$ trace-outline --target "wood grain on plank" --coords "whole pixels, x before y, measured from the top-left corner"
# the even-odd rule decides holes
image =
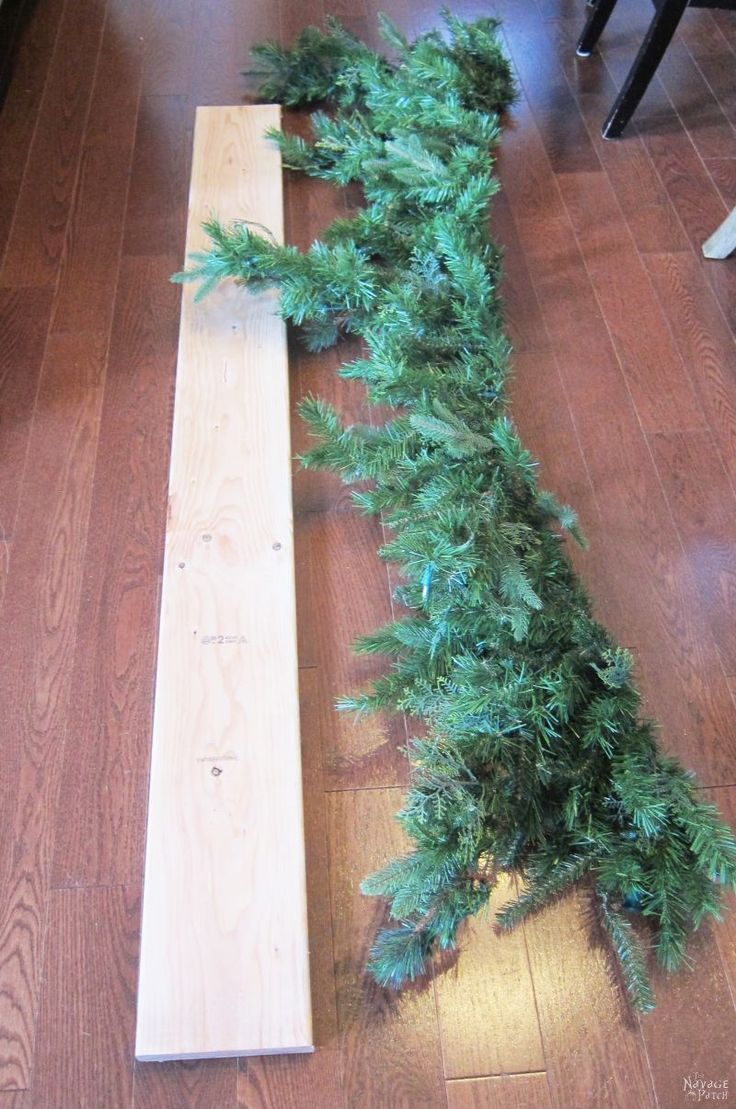
[[[688,433],[653,436],[650,441],[657,467],[691,571],[699,601],[720,652],[725,672],[729,675],[736,675],[736,643],[734,639],[734,612],[736,604],[736,505],[733,486],[727,474],[718,464],[718,456],[709,432]]]
[[[408,774],[407,761],[402,750],[407,738],[402,718],[394,714],[368,714],[357,718],[351,713],[335,712],[335,699],[350,696],[369,686],[370,681],[386,671],[386,660],[370,655],[356,656],[350,649],[353,640],[392,619],[386,568],[375,553],[384,540],[379,522],[352,512],[309,514],[315,621],[318,638],[320,726],[326,789],[357,788],[405,784]]]
[[[600,171],[600,162],[572,93],[554,58],[546,46],[547,32],[534,9],[525,5],[518,18],[509,20],[503,32],[514,59],[525,95],[539,126],[547,156],[553,173],[594,173]],[[503,7],[507,13],[510,5],[504,1]]]
[[[194,0],[148,0],[145,4],[145,18],[144,31],[146,50],[143,84],[143,89],[145,97],[189,95],[192,85],[194,61],[197,50],[201,45],[194,32],[194,13],[197,6]]]
[[[447,1083],[448,1109],[551,1109],[551,1104],[546,1073],[504,1075],[496,1077],[454,1080]]]
[[[73,656],[104,378],[106,335],[57,335],[47,344],[15,536],[23,557],[14,560],[9,573],[4,609],[9,650],[0,680],[0,705],[9,725],[3,777],[4,836],[0,844],[0,887],[3,892],[0,925],[0,1088],[25,1088],[31,1077],[46,905],[70,698]]]
[[[576,57],[575,50],[581,29],[580,12],[576,10],[564,15],[557,13],[554,36],[548,36],[547,49],[554,54],[579,107],[589,135],[615,194],[639,252],[686,249],[688,242],[677,213],[669,203],[663,184],[640,137],[633,128],[627,133],[625,142],[613,142],[602,139],[601,127],[619,90],[605,68],[603,47],[585,60]]]
[[[73,663],[73,698],[64,754],[64,780],[56,827],[52,882],[53,886],[128,884],[138,886],[142,878],[146,804],[160,578],[166,507],[166,478],[180,303],[179,289],[167,280],[180,260],[166,256],[123,258],[118,284],[91,504],[92,521],[84,563],[78,626]]]
[[[89,148],[117,142],[114,125],[127,126],[142,54],[146,91],[128,207],[127,257],[122,264],[86,546],[69,557],[84,558],[72,672],[73,710],[56,709],[54,739],[65,742],[60,803],[42,835],[54,837],[52,884],[138,883],[141,869],[155,621],[178,294],[165,279],[181,262],[194,100],[191,3],[144,2],[147,24],[140,39],[135,29],[137,0],[107,0],[108,15],[78,168],[90,180],[113,169]],[[729,685],[700,642],[705,627],[687,614],[703,606],[692,584],[681,589],[682,608],[655,605],[663,614],[652,621],[652,601],[671,592],[674,546],[665,530],[666,558],[655,555],[662,516],[658,473],[638,447],[629,466],[633,424],[615,415],[624,388],[612,368],[605,316],[580,280],[579,255],[549,159],[580,158],[564,144],[580,123],[560,117],[542,139],[524,100],[509,113],[499,154],[509,206],[522,228],[517,240],[502,217],[497,227],[512,270],[509,304],[517,357],[514,386],[522,435],[540,458],[542,480],[579,508],[592,548],[577,561],[609,623],[642,657],[646,701],[664,722],[663,744],[678,732],[724,777],[734,714]],[[652,12],[643,0],[620,0],[599,54],[583,63],[573,58],[570,42],[579,34],[583,8],[566,0],[541,0],[499,4],[515,44],[541,72],[534,103],[544,111],[543,81],[564,78],[645,263],[725,464],[732,469],[732,369],[736,292],[733,263],[702,265],[699,246],[736,202],[734,159],[697,156],[703,83],[683,81],[675,105],[656,82],[620,143],[601,142],[599,130]],[[49,290],[24,288],[0,290],[0,502],[13,518],[20,495],[19,537],[2,545],[10,554],[5,667],[19,697],[6,712],[0,793],[15,794],[18,729],[30,687],[21,675],[46,654],[37,633],[35,590],[44,588],[34,530],[45,537],[60,487],[49,464],[21,491],[22,472],[51,303]],[[312,1057],[247,1061],[237,1081],[233,1062],[138,1067],[137,1104],[229,1109],[268,1105],[294,1109],[320,1074],[343,1064],[331,1044]],[[68,9],[57,48],[73,56],[80,44],[65,0],[37,0],[19,46],[0,125],[0,251],[19,197],[27,207],[38,181],[22,180],[47,78],[60,70],[54,47],[64,6]],[[260,30],[277,18],[290,36],[305,22],[321,24],[322,3],[272,5],[267,15],[253,12],[261,0],[199,7],[198,27],[222,21],[195,80],[213,98],[219,89],[233,100],[248,87],[236,73],[247,61],[247,23]],[[728,54],[736,49],[736,20],[732,12],[689,11],[678,32],[731,121],[735,91]],[[288,240],[306,247],[344,206],[340,190],[287,174]],[[314,390],[346,405],[349,421],[369,417],[358,388],[350,395],[333,376],[341,351],[308,354],[296,340],[292,345],[293,397]],[[328,611],[300,567],[300,661],[312,667],[318,660],[318,617]],[[295,482],[302,509],[346,508],[350,495],[328,474],[304,473]],[[393,0],[387,11],[412,33],[437,25],[439,4]],[[355,573],[342,570],[343,591],[357,594],[375,557],[375,540],[366,531],[362,556],[354,543],[337,549],[357,561]],[[343,671],[321,677],[327,750],[348,750],[350,734],[333,746],[331,692],[349,692]],[[80,284],[77,298],[70,271],[64,284],[71,314],[91,328],[100,288]],[[38,1059],[60,1058],[68,1040],[65,1023],[44,1021],[36,1036]],[[734,914],[712,930],[736,996]],[[56,435],[73,424],[65,388],[55,388],[38,409],[44,420],[57,409]],[[497,1089],[520,1076],[448,1082],[447,1097]],[[124,1089],[132,1062],[117,1055],[99,1065],[109,1089]],[[320,1045],[321,969],[330,942],[319,926],[315,963],[315,1028]],[[595,468],[595,494],[591,502],[569,428],[579,423],[582,449]],[[0,1091],[0,1109],[40,1109],[31,1091]],[[28,901],[27,926],[43,933],[48,892]],[[568,1031],[584,1045],[595,989]],[[732,788],[704,791],[736,825]],[[16,851],[14,795],[0,837],[4,848]],[[47,128],[33,155],[51,166],[58,156]],[[462,17],[489,14],[482,0],[457,0],[453,10]],[[83,1005],[84,973],[68,980],[68,1005]],[[354,11],[358,28],[373,27],[376,0]],[[445,1106],[445,1092],[434,1084],[419,1104]],[[556,359],[570,405],[569,422],[552,369]],[[436,1071],[437,1039],[416,1066]],[[545,958],[554,967],[565,930],[559,928]],[[711,482],[709,456],[693,460],[704,484]],[[392,1089],[379,1078],[379,1103],[391,1105]],[[45,667],[48,696],[55,698],[59,680]],[[308,515],[300,557],[311,559]],[[228,61],[210,75],[201,68],[227,53]],[[694,1020],[686,1004],[677,1011],[685,1030]],[[64,1063],[66,1074],[85,1072],[81,1059]],[[600,537],[589,515],[600,498]],[[354,860],[356,882],[367,870],[364,858]],[[588,1109],[591,1094],[580,1085],[580,1107]],[[703,643],[716,632],[710,609]],[[718,137],[710,107],[708,143]],[[621,1104],[636,1104],[638,1094],[626,1090]],[[28,527],[29,501],[35,499],[35,525]],[[539,338],[550,327],[546,360]],[[293,448],[307,445],[300,424]],[[651,547],[641,538],[646,527],[655,534]],[[587,929],[566,942],[587,943]],[[653,1092],[645,1090],[640,1103],[654,1105]],[[352,664],[336,648],[337,667]],[[348,1038],[346,1059],[351,1060],[356,1037]],[[545,319],[531,313],[537,296]],[[69,248],[82,245],[75,230]],[[657,1011],[645,1023],[657,1028]]]
[[[647,431],[684,430],[703,427],[704,419],[682,357],[674,343],[643,263],[628,229],[616,196],[605,175],[577,175],[558,177],[573,229],[577,237],[593,289],[603,312],[622,371],[643,428]],[[644,334],[639,323],[642,311],[647,313],[648,325]]]
[[[194,3],[193,34],[196,47],[194,54],[191,88],[195,103],[217,105],[241,100],[246,86],[242,71],[251,63],[250,46],[268,39],[278,38],[280,3],[243,4],[241,0],[218,0],[218,18],[214,21],[206,4]],[[303,11],[302,18],[308,13]]]
[[[676,1105],[684,1099],[685,1078],[703,1074],[707,1080],[727,1081],[732,1089],[736,1076],[733,1046],[736,1041],[736,1013],[728,983],[712,927],[702,926],[688,942],[687,953],[693,964],[682,966],[674,975],[655,967],[652,978],[657,1004],[655,1020],[644,1018],[641,1023],[658,1101],[663,1106]]]
[[[139,35],[142,23],[139,0],[126,5],[117,0],[104,29],[82,151],[79,160],[79,175],[65,237],[64,254],[54,309],[53,330],[70,332],[95,329],[109,329],[114,301],[137,120],[143,51]]]
[[[14,531],[35,404],[52,304],[52,295],[49,289],[11,289],[0,289],[0,459],[0,534],[10,539]]]
[[[463,927],[459,939],[461,954],[455,966],[434,976],[441,1033],[444,1075],[451,1079],[540,1070],[544,1069],[544,1058],[523,931],[521,927],[509,933],[500,933],[494,926],[494,916],[507,902],[515,897],[515,886],[504,877],[491,896],[487,909]],[[472,1037],[468,1033],[468,1027],[475,1028]]]
[[[302,727],[302,759],[304,782],[304,810],[308,919],[310,942],[310,971],[314,1040],[317,1049],[335,1047],[337,1030],[335,969],[333,963],[333,932],[330,904],[326,806],[320,725],[319,676],[316,668],[299,670],[300,716]],[[300,1060],[299,1073],[309,1076],[314,1056]],[[268,1067],[275,1061],[270,1058],[258,1062],[258,1066]]]
[[[549,340],[532,284],[527,264],[519,243],[508,200],[504,193],[500,193],[492,200],[491,217],[492,234],[495,240],[503,245],[503,278],[501,287],[506,323],[506,333],[516,354],[549,349]]]
[[[231,282],[197,305],[191,287],[183,294],[171,463],[148,818],[136,1054],[140,1059],[178,1058],[311,1050],[295,614],[286,343],[273,292],[250,298]],[[194,149],[187,251],[202,249],[202,222],[213,209],[224,219],[250,218],[283,239],[280,154],[263,134],[281,118],[277,107],[198,110]]]
[[[321,1047],[317,1045],[314,1055],[274,1056],[239,1060],[238,1089],[238,1109],[311,1109],[344,1109],[346,1103],[341,1086],[341,1059],[337,1047]]]
[[[593,325],[599,311],[582,258],[571,245],[570,224],[559,220],[528,220],[514,208],[514,214],[522,246],[532,261],[532,278],[555,349],[578,435],[604,522],[597,557],[608,561],[606,575],[614,591],[624,623],[616,623],[616,608],[611,610],[611,629],[624,645],[640,648],[642,665],[654,667],[665,682],[659,707],[662,711],[663,742],[701,775],[704,783],[717,784],[730,780],[736,749],[729,721],[732,711],[715,642],[699,606],[690,603],[696,589],[688,568],[683,565],[681,548],[637,414],[626,391],[618,361],[604,325]],[[580,342],[579,320],[585,317],[592,326],[584,344]]]
[[[50,894],[44,958],[44,975],[38,1037],[39,1046],[33,1077],[33,1105],[64,1108],[97,1109],[101,1106],[126,1106],[131,1105],[133,1078],[130,1062],[133,1044],[139,907],[138,891],[118,887],[105,889],[67,890]]]
[[[547,1073],[553,1105],[586,1109],[590,1106],[635,1104],[645,1106],[656,1104],[644,1044],[638,1022],[623,995],[606,939],[599,933],[587,890],[577,889],[524,924],[547,1065]]]
[[[322,25],[325,12],[325,5],[323,0],[304,0],[297,9],[293,4],[279,4],[279,40],[285,45],[291,45],[294,39],[305,25]]]
[[[717,159],[708,159],[705,163],[711,177],[721,193],[729,209],[736,205],[736,158],[726,159],[715,158]]]
[[[235,1109],[237,1096],[237,1059],[209,1059],[171,1062],[164,1066],[157,1063],[135,1062],[132,1109]]]
[[[180,258],[186,229],[187,213],[187,185],[190,177],[192,134],[194,114],[193,100],[185,95],[142,96],[139,109],[123,240],[123,254],[128,255],[153,255],[172,254]]]
[[[399,993],[379,988],[364,969],[377,929],[386,923],[383,901],[362,895],[359,886],[363,878],[409,847],[394,816],[402,798],[399,789],[368,789],[328,794],[328,835],[335,963],[338,992],[338,1020],[346,1099],[348,1107],[379,1106],[389,1109],[413,1109],[418,1105],[439,1109],[446,1104],[435,1002],[431,981],[426,980]]]
[[[504,194],[508,199],[513,213],[523,212],[528,219],[541,218],[547,220],[566,217],[563,201],[553,176],[548,156],[540,137],[529,102],[523,95],[508,110],[508,121],[502,144],[497,153],[497,164]]]
[[[693,57],[681,35],[677,35],[669,45],[657,69],[657,74],[701,158],[736,156],[736,131],[723,109],[723,98],[717,98]],[[736,59],[724,44],[722,51],[714,52],[710,76],[715,80],[720,65],[728,56],[732,67]]]
[[[279,1109],[283,1106],[301,1106],[317,1109],[336,1109],[343,1104],[340,1056],[338,1046],[335,975],[326,834],[325,796],[323,784],[318,675],[316,668],[300,669],[300,715],[302,726],[302,755],[304,782],[305,836],[310,947],[310,969],[315,1053],[310,1055],[272,1056],[239,1061],[238,1102],[245,1109]]]
[[[32,1102],[32,1094],[28,1089],[21,1091],[0,1091],[0,1109],[33,1109]]]
[[[588,544],[583,552],[569,536],[566,544],[568,555],[589,591],[595,613],[607,626],[624,627],[624,621],[611,577],[611,569],[605,555],[607,537],[605,516],[598,501],[578,434],[574,415],[569,404],[557,358],[553,352],[518,352],[514,357],[510,395],[512,416],[523,441],[539,463],[539,480],[542,487],[551,490],[559,502],[571,505],[578,516],[579,524]],[[551,396],[558,397],[554,406],[548,402]]]
[[[689,251],[673,253],[650,253],[644,259],[675,341],[689,370],[692,381],[714,441],[717,453],[736,487],[736,381],[733,371],[736,354],[734,338],[704,277],[703,261]]]
[[[326,834],[326,815],[320,726],[319,684],[317,668],[300,669],[300,715],[302,726],[302,756],[304,780],[305,836],[310,947],[310,971],[315,1051],[312,1055],[272,1056],[240,1061],[238,1083],[239,1106],[243,1109],[279,1109],[283,1106],[303,1106],[307,1109],[337,1109],[344,1105],[337,1026],[335,973]]]
[[[639,134],[663,184],[670,202],[677,213],[691,242],[699,253],[701,244],[726,213],[725,206],[703,164],[690,136],[656,74],[626,131]],[[617,87],[621,87],[650,17],[648,9],[635,0],[631,3],[619,0],[616,13],[620,33],[608,43],[602,55],[606,67]]]
[[[24,176],[23,189],[17,205],[0,274],[2,284],[45,285],[54,283],[64,242],[66,226],[79,172],[79,159],[104,25],[104,6],[97,4],[87,6],[66,4],[59,31],[60,40],[54,53]]]
[[[678,27],[678,37],[688,50],[716,99],[723,113],[732,125],[736,124],[736,89],[732,80],[733,68],[736,63],[736,53],[729,44],[709,11],[690,7]],[[684,76],[682,95],[697,104],[698,97],[694,89],[686,86],[689,73]],[[689,129],[699,129],[699,119],[690,117],[683,117]]]
[[[141,92],[142,72],[147,51],[145,36],[145,14],[150,5],[149,0],[107,0],[107,13],[84,138],[84,147],[118,145],[130,149],[135,135],[138,109]]]
[[[49,59],[52,55],[65,0],[40,0],[32,13],[27,3],[27,14],[32,17],[25,22],[15,53],[13,79],[2,102],[2,126],[0,130],[0,260],[3,255],[20,191],[27,158],[35,130],[40,103],[49,73]]]

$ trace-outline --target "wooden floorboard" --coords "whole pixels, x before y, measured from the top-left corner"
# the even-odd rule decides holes
[[[179,292],[166,278],[182,261],[195,104],[240,102],[249,43],[268,35],[292,37],[327,11],[376,43],[374,15],[380,7],[410,34],[437,24],[441,0],[312,0],[300,5],[262,0],[36,0],[18,36],[0,123],[0,591],[6,650],[0,685],[4,730],[0,839],[0,1109],[333,1109],[487,1109],[498,1106],[676,1106],[693,1070],[735,1084],[736,917],[701,934],[692,948],[696,967],[676,978],[657,977],[658,1010],[639,1021],[626,1009],[582,892],[552,908],[512,938],[480,932],[434,984],[396,999],[369,985],[362,966],[382,910],[357,892],[359,879],[400,845],[393,814],[407,780],[404,722],[377,718],[356,723],[332,711],[333,698],[363,685],[380,667],[348,654],[349,638],[390,618],[389,574],[375,556],[381,530],[351,511],[349,492],[330,475],[295,471],[294,494],[315,1056],[136,1067],[132,1059],[138,919]],[[733,638],[736,409],[736,262],[705,262],[699,247],[736,203],[736,12],[691,10],[622,142],[604,142],[599,129],[651,16],[646,0],[620,0],[597,53],[585,61],[573,57],[584,5],[566,0],[457,0],[457,15],[500,14],[523,94],[506,123],[493,228],[507,251],[505,297],[516,358],[512,400],[524,441],[539,455],[543,482],[578,509],[591,550],[573,555],[601,618],[634,650],[646,705],[661,720],[661,742],[701,774],[708,796],[736,822],[735,651]],[[336,379],[335,368],[359,348],[310,354],[291,337],[292,404],[311,391],[333,400],[351,421],[374,419],[356,383]],[[349,204],[336,189],[286,174],[287,239],[305,248]],[[495,997],[528,998],[517,1021]],[[294,410],[291,439],[296,452],[309,442]],[[305,134],[303,115],[287,125]]]
[[[23,180],[23,186],[16,208],[0,276],[2,284],[43,285],[55,283],[64,243],[69,209],[75,194],[81,166],[81,149],[97,67],[106,12],[104,2],[83,5],[67,4],[63,15]]]
[[[131,1105],[133,1078],[130,1062],[134,1033],[131,1005],[136,990],[139,901],[138,888],[113,887],[63,890],[49,896],[44,961],[44,989],[38,1027],[38,1046],[32,1081],[33,1104],[50,1106],[68,1104],[73,1090],[73,1104],[82,1109],[97,1109],[102,1105]]]
[[[62,798],[57,818],[52,882],[53,886],[141,883],[156,642],[156,624],[166,511],[166,487],[179,313],[179,291],[167,281],[177,258],[168,255],[124,258],[120,271],[99,438],[106,445],[97,458],[91,508],[94,525],[89,535],[73,661],[74,698],[69,711],[69,726],[64,755]]]
[[[494,926],[494,914],[516,896],[516,885],[505,879],[493,892],[487,910],[465,927],[462,941],[468,952],[449,971],[436,976],[435,987],[442,1044],[444,1075],[448,1079],[544,1070],[545,1063],[532,978],[527,955],[524,932],[521,928],[509,935],[500,935]],[[490,980],[486,972],[488,966],[494,966],[494,974]],[[469,1025],[476,1029],[473,1038],[467,1036]]]
[[[447,1082],[448,1109],[548,1109],[551,1104],[546,1074],[542,1073],[457,1080]]]
[[[2,127],[0,131],[0,258],[4,252],[11,226],[31,145],[36,129],[40,103],[50,75],[49,61],[52,55],[65,0],[40,0],[32,13],[28,12],[14,49],[13,70],[2,106]]]

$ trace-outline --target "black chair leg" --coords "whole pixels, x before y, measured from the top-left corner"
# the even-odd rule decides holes
[[[583,31],[577,45],[576,52],[579,57],[588,57],[592,52],[599,38],[607,23],[612,11],[616,4],[616,0],[598,0],[591,8]]]
[[[647,88],[690,0],[662,0],[650,24],[641,47],[602,130],[603,138],[614,139],[620,136]]]

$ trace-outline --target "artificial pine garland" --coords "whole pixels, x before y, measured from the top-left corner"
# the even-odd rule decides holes
[[[359,640],[357,651],[390,656],[392,667],[369,691],[340,705],[355,711],[394,709],[425,721],[426,734],[411,741],[412,783],[399,818],[415,848],[363,882],[364,892],[388,897],[396,926],[378,934],[369,966],[380,984],[398,986],[422,973],[433,950],[453,947],[459,922],[485,905],[501,871],[520,877],[523,892],[497,916],[509,928],[578,881],[584,880],[614,947],[634,1005],[645,1011],[653,1006],[644,951],[626,913],[636,910],[661,964],[671,970],[682,961],[687,934],[707,916],[719,917],[721,884],[736,886],[736,841],[713,807],[699,800],[693,775],[658,750],[631,680],[632,659],[596,621],[564,552],[562,531],[581,541],[573,511],[537,486],[536,465],[516,436],[505,391],[510,356],[498,291],[500,258],[487,233],[487,205],[497,189],[489,152],[499,138],[498,115],[513,97],[513,82],[489,18],[467,25],[446,14],[447,41],[434,31],[410,44],[384,19],[381,30],[397,58],[391,64],[337,26],[305,30],[289,51],[270,41],[253,51],[264,68],[263,98],[293,105],[329,101],[334,112],[313,114],[314,143],[275,133],[286,166],[339,184],[361,183],[366,205],[349,219],[338,219],[307,253],[273,244],[245,224],[206,224],[212,247],[175,279],[200,281],[199,296],[226,276],[255,288],[278,285],[283,317],[300,326],[312,350],[332,345],[346,332],[361,336],[366,354],[339,372],[365,382],[370,401],[397,410],[384,426],[344,426],[336,410],[317,397],[299,406],[317,442],[301,461],[371,485],[352,495],[362,512],[381,515],[392,536],[380,556],[399,564],[405,583],[396,592],[410,614]]]

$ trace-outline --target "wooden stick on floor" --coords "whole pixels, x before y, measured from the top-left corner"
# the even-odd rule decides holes
[[[736,250],[736,209],[735,207],[722,223],[703,245],[702,249],[705,257],[711,259],[725,259]]]
[[[168,1059],[312,1051],[308,964],[297,666],[286,340],[274,293],[252,296],[229,282],[195,305],[191,286],[184,288],[178,363],[155,706],[146,859],[136,1052],[139,1059]],[[262,137],[266,127],[280,125],[278,107],[198,108],[186,252],[205,245],[200,224],[209,214],[258,222],[283,242],[280,153]]]

